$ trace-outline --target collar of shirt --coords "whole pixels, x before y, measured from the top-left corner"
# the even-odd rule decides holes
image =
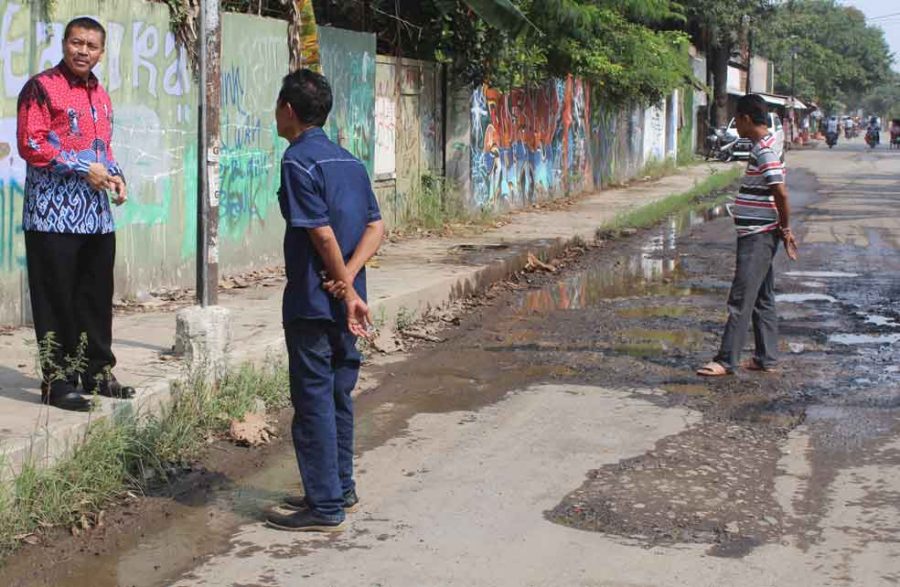
[[[93,89],[99,84],[99,80],[93,72],[90,73],[87,80],[77,75],[68,67],[64,61],[61,61],[57,66],[57,70],[65,77],[68,82],[70,87],[85,85],[89,88]]]
[[[318,137],[326,136],[324,130],[320,127],[311,127],[302,133],[289,144],[294,145],[302,143],[300,142]]]

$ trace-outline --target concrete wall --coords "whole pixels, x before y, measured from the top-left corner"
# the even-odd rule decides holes
[[[597,106],[592,114],[592,157],[594,161],[594,188],[601,188],[624,182],[636,176],[644,164],[643,149],[644,109],[639,107],[626,108],[611,108],[601,105]]]
[[[667,103],[664,101],[658,104],[653,105],[645,109],[644,116],[644,129],[643,158],[645,162],[653,160],[660,161],[664,159],[667,155],[666,144],[667,134],[666,130],[667,122]]]
[[[376,129],[375,186],[384,218],[389,227],[398,227],[418,215],[423,192],[421,179],[426,176],[442,176],[444,163],[443,108],[444,93],[439,65],[431,63],[378,55],[376,66],[375,121]]]

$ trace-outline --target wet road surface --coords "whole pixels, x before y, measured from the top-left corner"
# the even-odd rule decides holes
[[[73,560],[50,577],[22,584],[67,586],[160,585],[890,585],[900,582],[900,466],[900,212],[900,153],[867,150],[859,140],[834,148],[789,153],[789,178],[802,259],[790,264],[781,252],[776,262],[783,367],[778,374],[743,373],[716,380],[700,380],[692,371],[715,353],[733,266],[734,232],[722,208],[682,215],[620,243],[590,251],[572,268],[503,294],[444,334],[449,341],[415,353],[407,360],[374,368],[380,385],[358,399],[358,482],[363,503],[345,532],[336,536],[308,536],[272,531],[258,524],[261,509],[297,487],[296,465],[289,449],[237,484],[227,483],[202,501],[178,503],[169,520],[125,541],[116,552]]]

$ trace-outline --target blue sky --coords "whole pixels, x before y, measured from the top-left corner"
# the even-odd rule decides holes
[[[900,2],[896,0],[843,0],[843,5],[852,6],[862,11],[868,19],[873,19],[870,24],[878,26],[884,30],[886,39],[895,55],[893,68],[900,73]],[[895,13],[895,16],[883,19],[875,18]]]

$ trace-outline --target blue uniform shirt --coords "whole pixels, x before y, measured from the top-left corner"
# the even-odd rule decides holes
[[[282,159],[279,198],[280,208],[287,225],[284,240],[284,253],[287,282],[282,305],[284,324],[296,319],[322,319],[338,322],[346,326],[346,314],[343,302],[336,300],[322,289],[323,262],[309,237],[308,229],[329,226],[333,229],[346,263],[359,243],[368,223],[381,219],[379,208],[364,165],[348,152],[332,142],[321,128],[310,128],[288,147]],[[366,300],[366,279],[364,267],[355,278],[354,289]]]

